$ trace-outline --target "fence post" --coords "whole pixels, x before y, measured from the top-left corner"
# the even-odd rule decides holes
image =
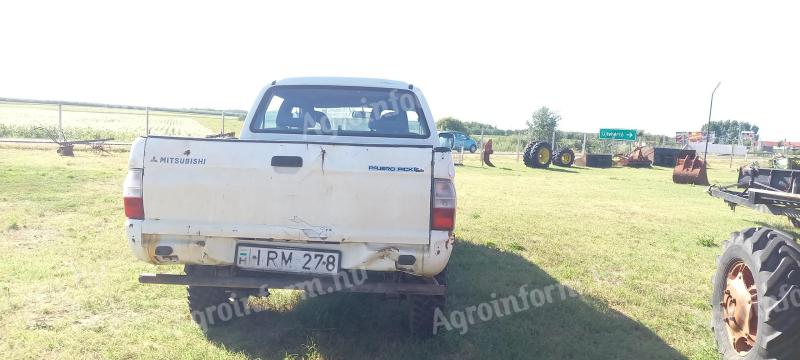
[[[146,107],[146,136],[149,136],[149,107]]]
[[[225,114],[223,110],[222,112],[222,124],[221,131],[220,135],[224,134],[225,130]]]
[[[587,133],[584,133],[582,148],[581,152],[583,157],[585,157],[586,153],[585,153],[587,137]]]
[[[481,130],[481,139],[480,144],[481,142],[480,151],[480,155],[481,167],[485,166],[484,165],[483,156],[484,148],[484,131],[482,127]]]
[[[62,104],[59,103],[58,106],[58,124],[59,134],[61,135],[62,139],[63,142],[67,142],[66,141],[63,131],[62,124]]]
[[[551,149],[554,150],[555,150],[556,146],[555,142],[556,138],[556,131],[554,130],[553,132],[551,145]]]

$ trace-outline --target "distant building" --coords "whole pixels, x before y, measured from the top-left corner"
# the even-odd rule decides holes
[[[762,151],[766,151],[770,152],[775,150],[777,148],[782,149],[796,150],[800,150],[800,141],[759,141],[757,147]]]

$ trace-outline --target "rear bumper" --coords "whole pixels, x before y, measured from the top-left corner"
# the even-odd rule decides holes
[[[438,283],[432,277],[428,282],[414,283],[391,281],[387,281],[379,277],[370,278],[365,271],[360,277],[354,274],[351,279],[346,273],[341,276],[320,276],[316,277],[284,274],[272,274],[266,273],[259,276],[233,276],[229,277],[221,276],[180,275],[168,274],[142,274],[139,278],[140,283],[220,287],[234,289],[258,289],[262,295],[272,289],[289,289],[302,290],[316,294],[322,294],[334,292],[348,292],[417,295],[446,295],[446,286]]]
[[[153,264],[181,264],[223,266],[232,266],[235,262],[237,244],[252,244],[291,247],[303,249],[335,250],[341,252],[341,268],[346,270],[351,269],[374,271],[401,271],[424,277],[431,277],[441,272],[449,260],[453,246],[454,238],[451,233],[444,231],[432,231],[430,245],[389,244],[364,243],[335,243],[284,241],[191,235],[142,234],[142,220],[134,220],[128,219],[125,226],[127,242],[137,259]],[[402,255],[411,255],[417,260],[411,265],[399,265],[398,258]],[[162,250],[169,248],[168,253]]]

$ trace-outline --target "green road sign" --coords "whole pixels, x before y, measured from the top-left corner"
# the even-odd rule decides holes
[[[637,138],[637,129],[600,129],[598,138],[601,140],[612,140],[635,141]]]

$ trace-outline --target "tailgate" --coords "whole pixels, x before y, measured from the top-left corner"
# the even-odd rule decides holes
[[[207,140],[150,137],[146,141],[143,184],[145,219],[142,232],[154,234],[178,234],[309,241],[414,244],[427,244],[429,240],[432,173],[432,147],[426,146],[324,144],[277,142]]]

